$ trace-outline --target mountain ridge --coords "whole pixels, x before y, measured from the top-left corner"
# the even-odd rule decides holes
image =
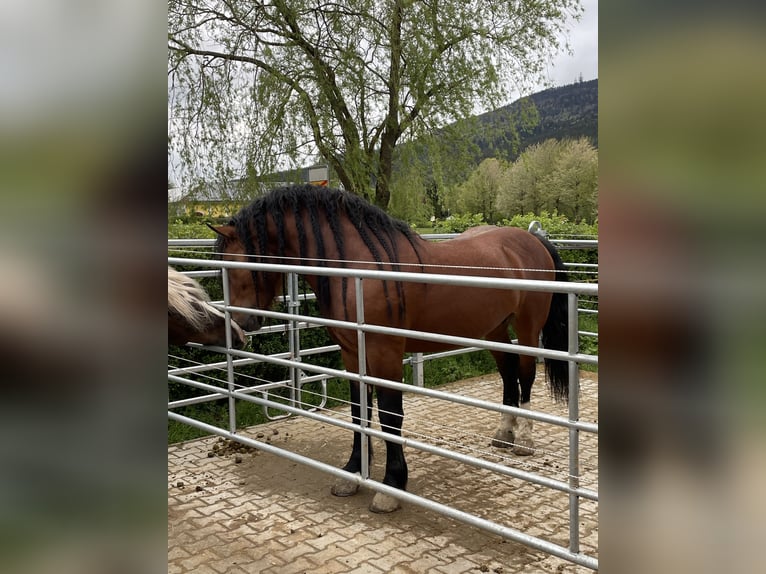
[[[525,148],[551,138],[560,139],[577,139],[585,136],[598,148],[598,78],[592,80],[576,82],[568,85],[553,87],[517,100],[507,105],[473,117],[484,127],[488,128],[486,137],[479,136],[476,142],[481,150],[479,161],[491,156],[498,151],[504,151],[504,159],[514,160]],[[516,125],[520,114],[524,112],[524,105],[527,100],[534,103],[540,121],[531,129],[525,129]],[[505,142],[516,142],[517,148],[513,149]],[[513,133],[514,126],[518,131],[518,140]]]

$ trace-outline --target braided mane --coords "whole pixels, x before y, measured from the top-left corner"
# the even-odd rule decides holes
[[[297,236],[300,256],[303,264],[327,266],[327,251],[322,232],[322,226],[329,226],[339,257],[341,266],[346,267],[346,242],[356,238],[344,236],[341,225],[343,219],[352,223],[360,239],[381,269],[384,263],[393,263],[393,270],[399,270],[397,240],[405,237],[420,259],[416,240],[417,236],[405,222],[391,217],[381,209],[358,196],[343,190],[307,185],[293,185],[276,189],[257,199],[237,213],[228,224],[234,227],[248,254],[253,255],[285,255],[286,234],[294,232]],[[321,308],[328,308],[330,299],[329,277],[319,276],[316,296]],[[267,227],[267,218],[272,220],[277,230],[277,248],[268,246]],[[307,243],[308,233],[312,234],[316,241],[317,252],[309,257]],[[401,284],[397,281],[396,286],[400,301],[399,312],[401,316],[404,312],[403,290]],[[295,230],[285,228],[285,214],[292,214],[295,222]],[[344,302],[347,294],[347,279],[343,278],[342,286]],[[223,251],[224,238],[218,237],[217,251]],[[308,214],[308,230],[304,222],[303,213]],[[384,285],[387,301],[388,287],[385,281]]]

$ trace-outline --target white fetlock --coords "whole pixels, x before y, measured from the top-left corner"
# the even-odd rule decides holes
[[[516,444],[513,446],[512,451],[515,454],[521,456],[529,456],[534,454],[534,442],[530,439],[517,439]]]
[[[515,430],[517,423],[516,417],[514,415],[503,413],[501,416],[501,421],[491,443],[491,446],[499,448],[511,448],[514,442]]]
[[[514,454],[522,456],[528,456],[534,454],[534,443],[531,437],[533,425],[533,421],[530,419],[519,417],[515,444],[512,450]],[[524,403],[520,406],[523,408],[529,409],[529,403]]]
[[[343,479],[338,479],[332,486],[331,492],[334,496],[345,497],[355,495],[359,489],[359,483],[355,481]],[[360,472],[355,474],[360,475]]]
[[[491,442],[491,446],[498,448],[510,448],[513,446],[513,442],[514,438],[513,431],[510,429],[499,428],[496,432]]]
[[[369,508],[371,512],[378,513],[390,513],[400,508],[402,503],[396,498],[379,492],[375,494]]]

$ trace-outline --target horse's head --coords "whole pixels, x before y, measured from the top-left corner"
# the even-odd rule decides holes
[[[239,307],[266,309],[270,307],[277,293],[280,283],[278,274],[259,272],[236,268],[228,268],[230,304]],[[256,261],[248,252],[245,245],[236,228],[232,225],[216,226],[208,225],[218,236],[216,250],[225,261],[251,262]],[[232,312],[232,318],[247,331],[255,331],[261,327],[261,319],[255,315]]]
[[[227,336],[225,315],[210,303],[208,294],[198,282],[168,266],[168,343],[172,345],[182,345],[188,342],[194,342],[207,345],[226,346]],[[230,326],[232,347],[240,349],[245,347],[246,341],[243,331],[236,322],[232,321]]]

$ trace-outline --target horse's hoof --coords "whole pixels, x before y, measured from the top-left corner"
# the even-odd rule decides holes
[[[521,456],[529,456],[534,454],[534,442],[530,439],[518,439],[517,443],[513,446],[512,450],[513,454]]]
[[[351,496],[357,493],[359,489],[359,484],[354,481],[342,479],[338,479],[332,487],[331,492],[334,496],[343,497]]]
[[[390,513],[402,507],[400,502],[397,498],[378,492],[380,493],[376,493],[370,505],[369,510],[375,513]]]
[[[502,448],[509,448],[513,447],[514,436],[512,431],[509,429],[498,429],[493,438],[491,442],[491,447]]]

